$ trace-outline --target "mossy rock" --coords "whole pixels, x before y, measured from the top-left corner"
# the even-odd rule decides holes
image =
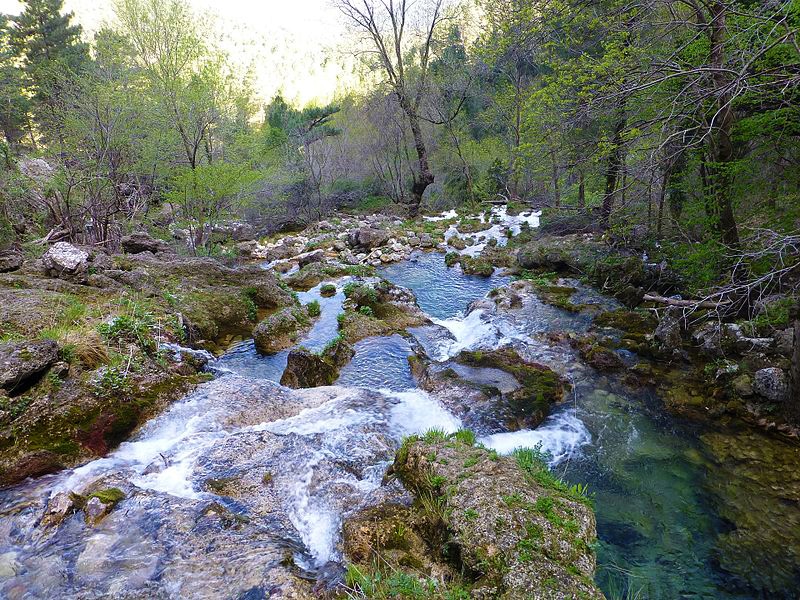
[[[252,334],[257,351],[263,354],[273,354],[290,347],[294,345],[299,337],[311,327],[313,320],[309,313],[308,305],[302,306],[287,307],[269,316],[260,322],[254,329]]]
[[[562,400],[570,385],[550,368],[540,364],[524,361],[516,351],[510,348],[504,348],[494,351],[464,351],[454,358],[455,362],[473,367],[496,368],[511,374],[520,384],[520,388],[502,397],[508,405],[512,422],[507,424],[513,429],[524,427],[534,427],[541,423],[548,414],[552,405]]]
[[[597,327],[610,327],[632,335],[631,339],[641,339],[637,336],[652,334],[659,323],[650,311],[637,310],[633,311],[623,309],[619,309],[602,313],[594,318],[593,325]]]
[[[461,574],[458,586],[472,590],[471,596],[507,598],[604,598],[593,582],[595,559],[592,548],[596,538],[594,514],[585,498],[578,498],[544,467],[533,468],[525,458],[500,457],[492,451],[474,446],[467,439],[431,432],[423,438],[410,437],[397,454],[391,471],[415,497],[412,509],[418,516],[405,518],[431,547],[433,557]]]

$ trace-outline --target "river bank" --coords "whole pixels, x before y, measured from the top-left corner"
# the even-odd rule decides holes
[[[480,443],[500,455],[541,443],[555,472],[573,484],[589,484],[597,516],[597,583],[611,598],[637,592],[653,598],[712,595],[720,598],[789,597],[797,578],[798,465],[797,446],[732,421],[670,415],[657,379],[664,365],[642,349],[645,335],[612,327],[623,305],[578,281],[536,276],[518,281],[494,268],[487,277],[483,265],[463,260],[510,263],[509,255],[530,241],[525,235],[537,216],[502,214],[477,218],[434,217],[414,223],[416,237],[407,223],[390,221],[397,237],[385,237],[377,249],[396,244],[413,250],[385,260],[373,258],[377,271],[344,262],[342,255],[372,235],[326,234],[331,246],[317,249],[314,238],[291,246],[301,252],[266,263],[265,278],[280,264],[285,283],[301,290],[293,297],[275,284],[289,311],[302,307],[307,320],[293,313],[295,333],[282,329],[288,348],[262,355],[247,333],[209,364],[214,378],[152,420],[108,457],[1,492],[6,525],[3,535],[4,594],[79,595],[86,590],[169,597],[231,593],[223,585],[236,572],[238,594],[309,594],[314,582],[349,581],[343,571],[350,558],[340,533],[363,510],[391,501],[407,506],[414,500],[396,481],[380,483],[404,437],[437,428],[449,434],[469,426]],[[332,342],[352,344],[352,361],[337,366],[336,386],[291,391],[278,385],[298,345],[321,354]],[[533,422],[514,417],[520,389],[545,412]],[[429,233],[431,246],[445,244],[461,258],[447,266],[441,253],[423,252],[411,243]],[[63,522],[58,528],[42,528],[42,515],[55,520],[61,505]],[[89,501],[103,514],[92,526],[85,521]],[[263,312],[248,322],[252,330],[272,317]],[[685,367],[677,362],[667,370],[679,379]],[[114,500],[101,492],[116,488],[125,497]],[[212,557],[199,552],[215,539]],[[424,580],[442,574],[431,566]],[[480,578],[460,583],[479,587]],[[84,504],[68,495],[79,491]],[[317,302],[319,313],[305,308]]]

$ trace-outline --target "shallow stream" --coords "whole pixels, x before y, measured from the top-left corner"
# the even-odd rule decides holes
[[[552,467],[568,481],[586,483],[595,495],[599,539],[597,581],[610,598],[796,598],[800,583],[800,454],[797,448],[752,430],[716,430],[668,416],[651,390],[633,389],[584,365],[567,345],[548,342],[548,332],[585,332],[592,322],[588,316],[566,312],[530,298],[518,309],[494,312],[482,304],[468,312],[468,306],[509,279],[472,277],[445,267],[441,254],[430,253],[382,269],[382,276],[415,292],[420,306],[436,324],[413,330],[408,338],[397,335],[362,340],[334,388],[292,392],[277,385],[288,353],[259,357],[251,341],[239,343],[210,366],[218,376],[153,420],[109,456],[70,471],[37,479],[0,493],[0,598],[267,598],[279,588],[289,559],[309,577],[332,580],[340,573],[339,531],[343,517],[400,489],[380,485],[382,476],[403,436],[436,427],[455,432],[462,423],[432,396],[416,388],[407,359],[417,345],[441,361],[464,349],[513,345],[523,357],[549,365],[573,382],[574,392],[538,429],[506,433],[486,424],[480,441],[502,452],[539,444],[552,455]],[[75,516],[53,531],[37,526],[49,496],[59,490],[81,490],[86,486],[124,488],[128,497],[94,529]],[[300,295],[302,301],[320,300],[323,314],[301,344],[317,351],[336,335],[337,316],[342,310],[344,280],[338,280],[336,296],[321,299],[318,287]],[[614,302],[585,289],[581,300],[614,307]]]

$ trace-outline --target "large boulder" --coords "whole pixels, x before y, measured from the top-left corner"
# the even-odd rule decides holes
[[[154,254],[161,252],[171,252],[171,248],[166,242],[152,237],[146,232],[140,231],[123,237],[121,243],[123,250],[127,253],[132,254],[136,254],[144,252],[150,252]]]
[[[588,500],[555,479],[535,452],[522,452],[516,457],[499,457],[485,448],[473,446],[467,435],[427,435],[425,440],[410,437],[399,451],[390,470],[416,498],[411,510],[384,504],[383,511],[370,509],[371,527],[361,514],[344,523],[344,551],[361,572],[411,573],[414,578],[426,578],[458,593],[443,593],[442,597],[558,599],[563,598],[602,599],[603,595],[593,582],[595,558],[592,548],[596,540],[595,518]]]
[[[390,233],[383,229],[366,226],[367,227],[361,227],[350,232],[349,237],[350,244],[354,247],[360,247],[369,250],[376,248],[385,244],[390,239]]]
[[[24,259],[22,254],[16,251],[10,250],[0,252],[0,273],[15,271],[21,267]]]
[[[293,349],[290,353],[287,360],[287,366],[280,380],[280,384],[296,389],[317,387],[331,385],[338,379],[340,368],[346,364],[354,355],[353,347],[345,342],[339,342],[319,355],[304,348]]]
[[[784,402],[788,400],[790,387],[788,375],[782,369],[774,367],[757,370],[754,377],[753,391],[760,396],[772,402]]]
[[[55,341],[49,340],[21,342],[11,342],[0,345],[0,389],[13,390],[19,386],[24,385],[31,379],[39,375],[58,360],[58,346]]]
[[[84,279],[89,266],[89,253],[67,242],[57,242],[42,255],[42,264],[50,276],[69,280],[73,279],[77,280]]]

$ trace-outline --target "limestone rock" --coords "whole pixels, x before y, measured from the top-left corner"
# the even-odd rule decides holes
[[[58,344],[52,340],[44,340],[42,341],[20,342],[11,342],[0,345],[0,388],[11,390],[41,373],[58,360]]]
[[[58,526],[71,514],[76,511],[77,508],[74,495],[68,492],[63,491],[57,493],[49,499],[45,512],[40,523],[42,527]]]
[[[772,402],[783,402],[789,399],[789,380],[786,374],[782,369],[774,367],[757,370],[754,377],[753,389],[756,394]]]
[[[11,250],[0,252],[0,273],[15,271],[21,267],[24,259],[21,253]]]
[[[121,241],[122,248],[129,254],[136,254],[144,252],[150,252],[154,254],[161,252],[172,252],[169,246],[166,242],[154,238],[146,232],[140,231],[123,237]]]
[[[384,244],[389,240],[390,235],[386,230],[365,226],[352,231],[349,236],[349,241],[352,247],[359,247],[371,250]]]
[[[89,254],[67,242],[58,242],[51,247],[42,257],[42,262],[44,267],[50,276],[58,277],[64,279],[83,279],[88,269]]]
[[[310,319],[306,311],[299,307],[287,307],[261,321],[254,329],[253,336],[256,348],[261,354],[273,354],[293,345],[300,333],[310,326]]]
[[[680,350],[682,343],[683,313],[680,308],[673,307],[668,309],[660,321],[654,333],[654,339],[663,351],[669,351]]]

